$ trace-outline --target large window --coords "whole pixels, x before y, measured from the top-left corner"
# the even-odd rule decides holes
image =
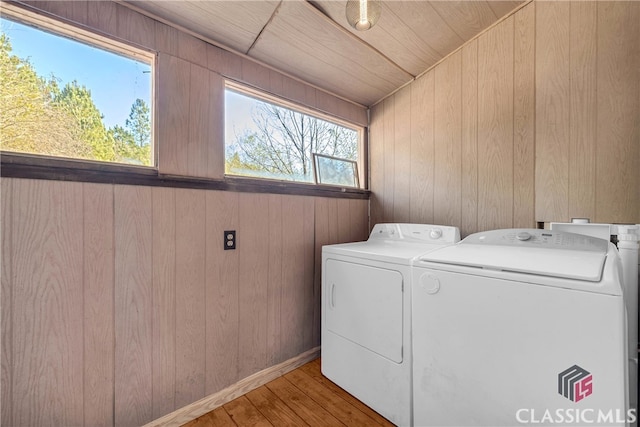
[[[53,27],[50,21],[39,21],[37,17],[26,16],[9,16],[3,14],[0,21],[0,148],[7,151],[101,161],[153,166],[152,119],[152,83],[154,55],[150,53],[142,51],[62,25]]]
[[[305,112],[276,100],[229,82],[225,94],[225,174],[312,183],[314,182],[341,186],[358,187],[357,171],[358,151],[362,129]],[[322,164],[322,173],[315,169]]]

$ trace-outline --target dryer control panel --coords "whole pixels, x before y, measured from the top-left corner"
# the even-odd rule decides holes
[[[375,225],[369,237],[368,241],[381,240],[385,240],[402,241],[408,243],[412,242],[429,243],[455,243],[461,240],[458,227],[424,224],[400,223],[381,223]]]
[[[508,229],[504,230],[497,230],[477,233],[469,236],[463,240],[462,244],[477,244],[524,247],[537,247],[549,249],[562,249],[589,252],[606,253],[608,249],[608,241],[603,239],[573,233],[533,229]]]

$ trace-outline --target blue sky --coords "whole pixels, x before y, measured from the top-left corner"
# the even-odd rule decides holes
[[[241,135],[246,128],[253,131],[257,130],[252,118],[252,112],[258,102],[253,98],[239,94],[228,89],[225,93],[225,139],[226,145],[232,145],[236,140],[236,135]]]
[[[150,65],[80,43],[2,18],[0,24],[3,33],[8,34],[13,50],[13,54],[21,58],[29,60],[39,75],[47,78],[53,75],[60,80],[60,87],[74,80],[90,89],[94,102],[104,116],[103,122],[108,127],[118,124],[124,126],[132,105],[138,97],[150,104],[151,80]]]

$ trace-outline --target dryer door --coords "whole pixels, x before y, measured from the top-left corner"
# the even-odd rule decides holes
[[[403,329],[403,277],[400,272],[371,266],[346,262],[328,258],[325,268],[325,310],[327,330],[343,337],[397,363],[401,363],[403,359],[402,349]]]

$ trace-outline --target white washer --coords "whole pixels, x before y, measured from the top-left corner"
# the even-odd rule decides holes
[[[411,263],[414,258],[431,250],[460,241],[459,230],[455,227],[415,224],[376,224],[367,241],[363,242],[323,246],[322,255],[322,294],[321,361],[323,374],[344,389],[397,425],[411,425],[411,336],[410,332],[411,316]]]
[[[576,234],[542,230],[498,230],[471,235],[458,244],[434,251],[416,260],[413,275],[413,297],[414,421],[418,426],[473,425],[510,426],[523,424],[564,425],[625,425],[627,421],[627,342],[625,305],[622,292],[620,258],[614,246],[605,240]]]

